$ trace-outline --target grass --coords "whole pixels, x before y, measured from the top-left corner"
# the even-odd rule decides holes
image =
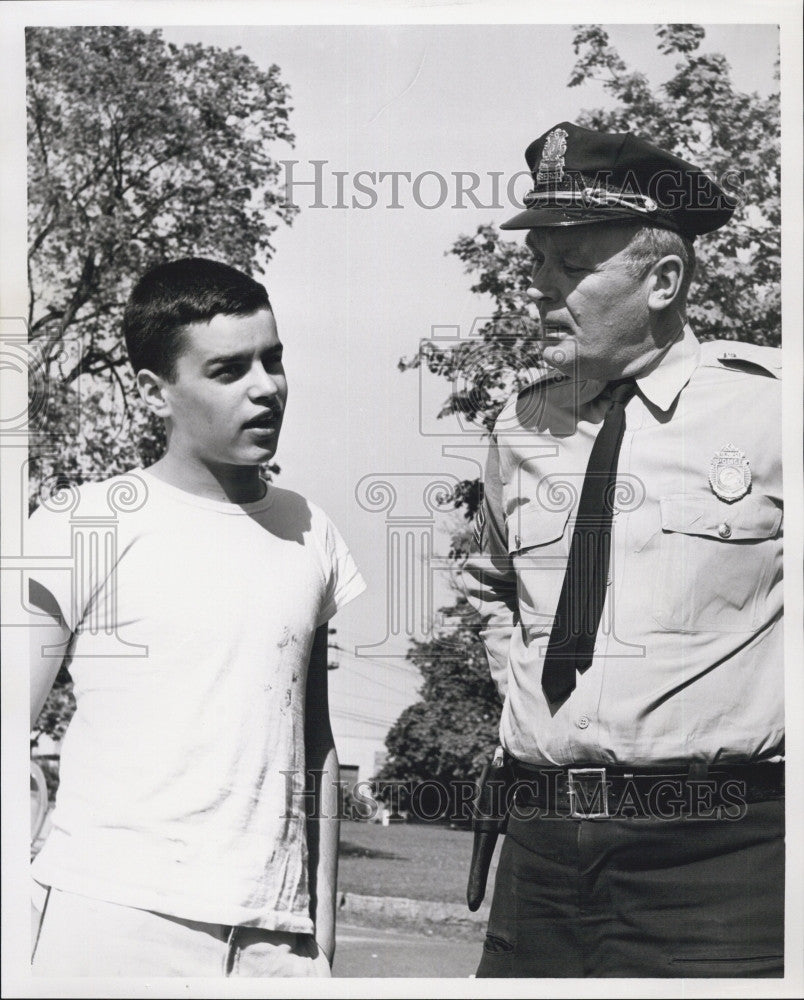
[[[473,834],[465,830],[455,830],[440,826],[417,824],[395,824],[385,827],[379,824],[342,822],[341,833],[338,891],[375,896],[393,896],[445,902],[465,903]],[[495,856],[489,877],[486,899],[491,897],[496,861]]]
[[[373,896],[390,896],[464,904],[474,834],[467,830],[456,830],[443,826],[400,822],[387,827],[373,823],[345,821],[341,825],[338,882],[338,891]],[[488,879],[486,902],[490,901],[493,889],[500,838]],[[49,816],[32,852],[32,857],[41,845],[49,827]]]

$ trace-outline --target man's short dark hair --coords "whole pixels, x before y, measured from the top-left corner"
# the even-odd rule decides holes
[[[136,373],[145,367],[171,382],[176,376],[176,363],[182,349],[182,329],[190,324],[209,321],[217,315],[249,315],[262,309],[271,309],[269,298],[264,286],[242,272],[226,264],[203,258],[186,258],[158,265],[143,275],[132,290],[124,312],[122,325],[129,358]]]

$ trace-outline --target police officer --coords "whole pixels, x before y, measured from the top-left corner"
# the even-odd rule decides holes
[[[685,317],[686,297],[695,264],[694,239],[728,223],[736,203],[701,170],[632,134],[599,134],[564,121],[534,141],[525,153],[535,183],[524,210],[501,228],[525,230],[534,261],[529,295],[539,309],[543,368],[498,416],[491,442],[477,529],[481,550],[465,566],[466,595],[479,612],[491,671],[503,697],[500,760],[514,785],[479,976],[779,976],[783,974],[783,762],[781,366],[779,350],[732,341],[699,342]]]

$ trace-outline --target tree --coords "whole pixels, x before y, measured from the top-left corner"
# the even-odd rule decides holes
[[[62,666],[56,681],[45,702],[31,734],[31,749],[37,748],[41,736],[48,736],[57,742],[63,738],[69,721],[75,710],[75,701],[68,671]]]
[[[611,44],[606,30],[595,25],[576,26],[573,45],[577,60],[568,83],[572,88],[597,79],[614,101],[610,108],[585,111],[577,123],[605,131],[633,131],[707,169],[715,178],[727,178],[731,189],[739,187],[742,199],[729,226],[702,239],[697,249],[698,267],[689,302],[689,316],[700,339],[734,339],[777,346],[780,339],[780,125],[778,92],[767,97],[735,91],[726,57],[697,51],[706,32],[698,25],[657,25],[658,50],[663,56],[676,55],[675,75],[654,89],[644,73],[629,69]],[[461,235],[450,249],[474,279],[470,290],[493,298],[492,319],[480,330],[480,342],[466,342],[451,350],[425,343],[415,357],[399,361],[402,371],[424,365],[451,385],[439,416],[456,413],[490,431],[499,412],[514,389],[525,384],[539,354],[533,343],[538,321],[531,315],[525,294],[530,278],[530,253],[521,242],[505,241],[492,226],[482,226],[472,235]],[[463,707],[467,689],[479,694],[474,675],[478,662],[487,671],[475,620],[467,613],[461,664],[472,664],[458,670],[437,642],[415,643],[408,657],[445,683],[424,683],[421,701],[405,711],[385,740],[394,762],[382,775],[422,781],[450,772],[468,774],[477,763],[478,746],[485,751],[496,741],[496,724],[482,727],[484,744],[472,743],[459,713],[451,712],[452,703]],[[483,496],[480,480],[466,480],[456,488],[452,504],[463,511],[466,521],[452,535],[450,555],[458,562],[474,547],[469,525]],[[499,700],[486,689],[486,708],[499,715]],[[466,613],[461,602],[446,614]],[[475,712],[482,707],[468,698]]]
[[[119,331],[121,310],[133,281],[152,264],[180,256],[203,255],[222,259],[250,273],[273,256],[271,236],[280,221],[290,223],[296,209],[283,199],[271,146],[278,141],[294,143],[289,127],[289,93],[275,64],[264,71],[238,50],[165,43],[160,34],[122,27],[28,28],[27,57],[29,245],[29,337],[36,360],[31,380],[31,415],[39,435],[31,453],[31,485],[34,498],[43,480],[57,473],[77,481],[107,476],[158,457],[164,444],[160,426],[137,407],[128,407],[134,389]]]
[[[28,183],[29,219],[29,339],[35,360],[30,380],[30,492],[33,506],[43,490],[63,480],[101,479],[156,460],[164,447],[163,425],[140,407],[129,405],[136,394],[119,330],[123,305],[133,282],[150,265],[175,257],[198,255],[221,259],[251,274],[273,256],[271,237],[280,222],[290,223],[297,209],[283,199],[271,146],[280,141],[291,144],[289,93],[275,64],[264,71],[237,50],[165,43],[159,31],[146,32],[123,27],[27,29]],[[37,722],[34,744],[43,732],[60,739],[74,708],[67,670],[62,670]]]
[[[689,316],[700,339],[734,339],[775,346],[780,343],[780,105],[778,91],[767,97],[737,91],[732,84],[728,62],[723,55],[698,53],[705,29],[696,25],[659,25],[656,29],[659,53],[679,57],[673,77],[653,90],[645,74],[629,70],[600,25],[576,26],[573,47],[578,58],[568,84],[573,88],[591,80],[600,81],[613,100],[612,108],[587,110],[577,117],[580,125],[610,131],[633,131],[699,165],[740,192],[740,203],[728,226],[701,239],[696,249],[698,266],[688,305]],[[425,364],[431,373],[446,379],[452,388],[440,414],[458,413],[489,430],[512,389],[523,382],[539,355],[532,342],[537,320],[530,314],[525,293],[529,283],[530,255],[522,243],[503,240],[492,226],[482,226],[472,235],[461,235],[448,252],[464,262],[466,272],[474,277],[471,291],[492,296],[492,320],[481,330],[482,348],[467,342],[450,351],[426,343],[415,357],[400,360],[402,370]]]
[[[426,641],[414,640],[405,658],[420,670],[423,682],[420,692],[421,700],[404,710],[386,737],[387,759],[376,779],[381,788],[385,784],[436,782],[445,793],[442,804],[454,806],[452,791],[457,783],[472,779],[480,768],[482,756],[496,743],[501,702],[490,676],[482,644],[478,641],[476,617],[463,597],[459,599],[454,607],[440,609],[449,616],[450,624]],[[431,816],[431,807],[425,806],[424,813]]]

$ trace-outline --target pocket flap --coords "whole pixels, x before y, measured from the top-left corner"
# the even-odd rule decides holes
[[[521,550],[554,542],[563,536],[571,510],[550,510],[539,504],[528,504],[517,509],[511,514],[507,522],[508,548],[510,554]]]
[[[769,538],[775,536],[779,529],[783,511],[766,496],[747,496],[730,506],[713,497],[688,494],[679,494],[660,498],[661,523],[663,531],[713,537],[723,541],[737,541]]]

